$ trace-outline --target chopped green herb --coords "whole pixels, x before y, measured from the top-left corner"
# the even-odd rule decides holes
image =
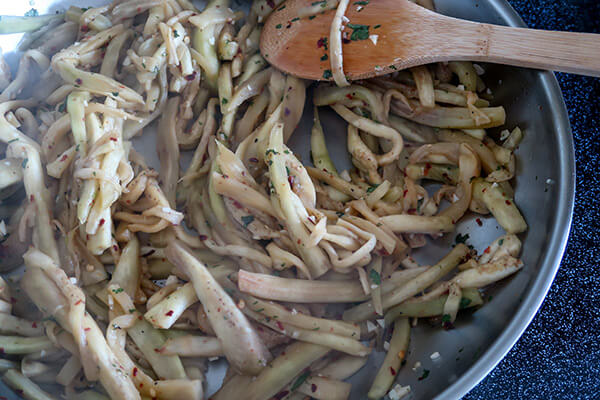
[[[22,164],[21,163],[22,168],[26,168],[28,162],[28,158],[24,158],[26,159],[23,159]]]
[[[19,138],[15,138],[8,141],[9,144],[15,142],[19,140]]]
[[[298,388],[304,383],[309,376],[310,374],[310,370],[307,370],[300,375],[292,385],[290,389],[291,392],[295,391]]]
[[[332,77],[332,73],[331,70],[328,69],[323,72],[323,78],[325,79],[329,79]]]
[[[285,4],[283,5],[279,8],[278,7],[277,11],[281,11],[281,10],[285,9],[286,5]]]
[[[60,112],[64,112],[66,111],[67,103],[67,99],[65,99],[65,101],[59,105],[58,110]]]
[[[469,238],[469,234],[461,235],[460,233],[456,235],[455,242],[457,244],[462,243],[464,244]]]
[[[291,22],[294,22],[299,20],[301,18],[298,17],[296,17],[292,19]]]
[[[344,212],[337,211],[336,214],[337,216],[341,218],[342,217],[345,215]]]
[[[356,24],[352,24],[350,23],[346,25],[353,30],[353,31],[350,37],[351,40],[355,41],[368,39],[369,35],[369,27],[368,25]]]
[[[228,99],[227,98],[223,98],[222,101],[222,103],[223,105],[228,103]]]
[[[311,20],[317,17],[313,15],[311,15],[310,17],[309,15],[309,20]]]
[[[289,150],[284,150],[285,155],[286,154],[290,154]]]
[[[380,184],[375,184],[371,186],[367,189],[367,193],[372,193],[379,185]]]
[[[379,285],[381,284],[381,277],[379,273],[376,270],[372,269],[371,269],[369,273],[369,276],[371,280],[374,284]]]
[[[325,61],[328,60],[328,56],[329,55],[325,54],[320,58],[321,61]]]
[[[310,4],[313,6],[319,5],[323,8],[325,8],[327,4],[327,0],[319,0],[321,1],[316,1]]]
[[[459,306],[460,309],[464,309],[464,308],[468,307],[471,302],[472,301],[468,298],[462,297],[464,298],[461,298]]]
[[[119,96],[119,92],[112,92],[112,95],[115,97]]]
[[[281,29],[282,28],[282,24],[278,24],[274,27],[276,27],[276,29]]]
[[[6,235],[5,235],[1,238],[0,239],[0,244],[4,243],[9,237],[10,236],[10,232],[7,232]]]
[[[264,308],[260,308],[260,309],[254,311],[259,313],[265,310],[264,309]]]
[[[290,176],[290,171],[289,167],[286,166],[285,169],[286,167],[287,176]]]
[[[422,375],[417,379],[420,381],[425,379],[429,376],[430,372],[429,370],[425,369],[424,368]]]
[[[372,28],[377,29],[381,27],[381,24],[377,24]]]
[[[442,317],[442,322],[450,322],[451,318],[452,317],[448,314],[444,314]]]
[[[275,155],[279,154],[276,150],[272,149],[267,149],[265,153],[265,156],[268,156],[270,152],[271,153]]]
[[[133,308],[128,310],[130,312],[128,313],[133,313],[137,311],[135,310],[137,309]]]
[[[124,290],[123,288],[119,288],[117,289],[113,289],[112,291],[117,294],[123,292]]]
[[[364,0],[362,1],[357,1],[352,4],[354,5],[367,5],[369,4],[369,0]]]
[[[501,246],[502,246],[504,242],[504,239],[500,239],[498,243],[500,247]]]
[[[34,8],[32,8],[23,15],[26,17],[34,17],[39,16],[39,12]]]
[[[248,216],[243,216],[241,217],[244,227],[246,227],[251,223],[254,221],[255,217],[251,215],[246,215]]]
[[[177,30],[174,30],[174,38],[178,38],[180,36]]]

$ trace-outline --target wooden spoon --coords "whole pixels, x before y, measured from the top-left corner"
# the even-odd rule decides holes
[[[343,45],[343,67],[345,75],[351,80],[362,79],[432,62],[469,60],[567,72],[586,75],[600,76],[600,35],[581,33],[546,31],[506,27],[466,21],[441,15],[406,0],[372,0],[368,2],[351,0],[345,14],[350,24],[367,25],[369,38],[361,40],[348,40],[355,29],[344,23],[347,37]],[[319,3],[314,0],[288,0],[273,11],[264,26],[260,43],[261,52],[267,61],[281,70],[299,77],[314,80],[325,80],[331,78],[329,54],[326,44],[335,9],[310,17],[297,18],[299,9]]]

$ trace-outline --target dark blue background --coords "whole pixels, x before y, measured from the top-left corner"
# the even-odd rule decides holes
[[[533,321],[521,338],[509,353],[489,375],[464,398],[469,400],[482,399],[600,399],[600,222],[600,79],[558,73],[557,77],[564,95],[574,136],[577,171],[575,209],[569,242],[560,268],[548,295]],[[531,28],[600,33],[600,0],[508,0]]]

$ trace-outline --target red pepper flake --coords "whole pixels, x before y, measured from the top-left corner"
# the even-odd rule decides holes
[[[395,376],[396,374],[396,370],[392,367],[390,365],[390,372],[392,376]]]
[[[476,218],[476,220],[475,220],[478,225],[480,226],[484,225],[483,224],[480,218]]]
[[[77,85],[81,85],[82,84],[82,80],[79,78],[78,77],[75,81],[75,82]]]
[[[217,312],[221,312],[221,308],[219,307],[217,310]]]
[[[204,241],[208,239],[209,238],[205,235],[201,234],[200,236],[199,234],[199,239],[202,241]]]
[[[66,155],[67,154],[63,155],[59,161],[61,162],[65,162],[63,161],[67,160],[68,156]]]
[[[86,25],[82,25],[80,29],[82,33],[83,32],[87,32],[89,31],[89,27]]]
[[[4,348],[2,347],[0,347],[0,354],[4,354]]]
[[[156,353],[160,353],[162,351],[158,348],[154,348],[154,350]]]
[[[486,254],[490,253],[491,250],[489,246],[484,250],[484,254],[485,252]]]
[[[286,397],[289,393],[288,389],[283,391],[278,393],[274,396],[273,395],[273,399],[278,400],[280,400]]]
[[[164,315],[168,316],[172,316],[174,312],[172,311],[174,310],[170,310]]]
[[[141,7],[137,7],[136,11],[139,13],[140,11],[141,13]]]
[[[17,299],[13,297],[11,297],[10,300],[12,304],[16,304],[17,303]]]
[[[424,172],[424,176],[427,176],[429,172],[432,167],[430,163],[426,163],[425,165]]]
[[[144,386],[143,383],[140,383],[139,386],[141,388]]]
[[[134,377],[137,376],[138,370],[137,366],[136,368],[135,366],[132,371],[132,374]]]
[[[347,95],[346,93],[346,97],[351,100],[353,99],[353,98],[352,94],[348,93]]]
[[[238,201],[234,200],[233,203],[234,206],[238,209],[243,209],[243,207]]]
[[[112,141],[116,141],[115,142],[119,140],[115,137],[110,137],[111,142]]]
[[[311,383],[311,392],[314,392],[312,393],[316,392],[317,388],[317,385],[313,383],[312,385]]]
[[[118,245],[114,244],[116,245],[113,245],[113,249],[115,252],[119,250],[119,249]]]
[[[298,239],[297,242],[299,244],[301,244],[301,239]]]
[[[406,197],[408,192],[408,191],[406,188],[403,192],[403,197]]]
[[[293,186],[294,182],[294,177],[290,175],[289,177],[288,175],[288,182],[290,186]]]
[[[274,0],[268,0],[266,1],[270,8],[271,7],[273,10],[276,6],[274,2]]]
[[[258,163],[259,161],[257,158],[253,157],[248,159],[250,160],[249,161],[253,163]]]
[[[103,218],[101,218],[99,222],[99,226],[103,226],[105,222],[105,219]]]
[[[185,76],[185,79],[188,81],[193,81],[195,79],[196,75],[196,71],[192,72],[194,73]]]
[[[82,303],[83,301],[82,300],[78,300],[75,304],[76,306]]]
[[[37,328],[37,323],[35,322],[32,323],[32,328]]]
[[[34,202],[35,198],[36,197],[32,194],[31,196],[30,194],[30,202]]]
[[[279,329],[283,331],[284,330],[284,326],[283,325],[280,321],[276,321],[276,324]]]
[[[317,48],[320,48],[324,46],[325,42],[325,38],[320,38],[317,42]]]
[[[509,200],[505,200],[505,202],[507,205],[511,205],[511,202]]]
[[[83,329],[85,330],[83,331],[87,332],[91,330],[92,329],[88,327]]]
[[[482,191],[483,194],[487,189],[488,188],[483,188]]]

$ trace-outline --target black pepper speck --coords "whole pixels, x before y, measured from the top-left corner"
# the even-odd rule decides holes
[[[512,399],[600,399],[600,181],[600,79],[558,73],[557,77],[564,95],[574,136],[577,172],[577,187],[572,229],[566,251],[556,278],[544,303],[528,329],[510,352],[489,375],[464,398],[469,400]],[[600,33],[600,0],[509,0],[530,28]]]

